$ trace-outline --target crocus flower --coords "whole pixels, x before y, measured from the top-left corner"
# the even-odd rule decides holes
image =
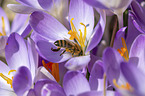
[[[0,14],[1,12],[0,17],[0,46],[1,44],[0,49],[0,56],[4,57],[5,56],[5,52],[4,52],[8,36],[13,32],[16,32],[24,37],[27,36],[31,29],[30,25],[29,25],[27,20],[28,16],[28,15],[17,14],[14,19],[12,23],[12,25],[10,29],[9,22],[9,21],[3,9],[1,7],[0,9]]]
[[[25,14],[29,14],[34,12],[35,11],[43,11],[53,16],[67,27],[69,26],[67,21],[68,11],[68,0],[35,0],[31,1],[27,0],[17,0],[17,2],[18,2],[22,5],[16,4],[8,4],[8,8],[9,8],[13,11],[17,13]]]
[[[108,79],[113,86],[114,84],[114,87],[118,89],[122,89],[128,91],[132,93],[134,89],[135,88],[131,84],[130,86],[130,82],[127,82],[122,74],[120,70],[121,70],[120,67],[123,61],[124,62],[130,64],[131,64],[137,68],[144,74],[145,73],[144,69],[145,67],[144,60],[145,62],[144,57],[144,51],[145,45],[144,47],[145,35],[143,34],[142,34],[138,36],[134,41],[130,49],[130,51],[128,55],[129,56],[126,56],[127,54],[124,49],[125,48],[125,47],[119,52],[118,53],[115,49],[111,48],[107,48],[104,53],[103,59],[105,67],[105,71],[108,77]],[[123,70],[125,71],[125,69],[121,69]],[[128,74],[129,73],[125,73],[124,74]],[[123,59],[124,57],[124,61]],[[124,53],[123,51],[124,50]],[[112,58],[109,58],[110,57]],[[127,79],[127,76],[126,77]]]
[[[7,44],[5,49],[7,65],[2,62],[1,63],[0,78],[2,82],[1,81],[3,87],[1,87],[1,91],[5,89],[7,89],[8,93],[10,93],[14,91],[17,95],[21,95],[22,94],[26,91],[32,86],[34,79],[36,71],[38,64],[38,55],[34,46],[34,42],[30,39],[25,43],[24,39],[19,35],[16,33],[12,33],[9,37],[7,41]],[[7,92],[6,92],[2,94],[7,94]],[[16,73],[17,74],[12,74],[12,73]]]
[[[106,9],[107,11],[111,11],[117,15],[119,20],[119,24],[120,28],[123,27],[123,13],[127,8],[130,4],[132,0],[109,0],[111,1],[105,0],[84,0],[84,1],[92,6],[97,8]]]
[[[138,35],[143,33],[144,34],[145,33],[145,29],[144,24],[145,26],[145,22],[144,15],[145,17],[145,12],[144,7],[143,9],[137,1],[132,1],[131,5],[131,9],[133,10],[129,11],[129,13],[128,26],[128,30],[126,39],[126,43],[127,43],[129,50],[134,40]]]
[[[84,68],[88,63],[90,61],[90,57],[89,52],[90,51],[98,44],[102,37],[104,31],[105,23],[105,15],[104,11],[100,10],[99,9],[100,15],[100,19],[94,30],[93,31],[94,23],[94,17],[93,8],[85,3],[81,0],[72,0],[70,1],[69,12],[69,17],[71,28],[71,30],[70,31],[63,26],[63,25],[50,15],[43,12],[33,12],[31,16],[30,17],[30,24],[34,31],[32,35],[33,40],[35,41],[38,52],[40,55],[40,56],[49,61],[53,62],[58,63],[68,60],[65,65],[68,69],[72,70],[76,70]],[[75,44],[75,46],[78,46],[79,50],[82,50],[77,53],[76,53],[70,50],[74,47],[74,45],[69,49],[70,48],[65,47],[60,48],[60,50],[58,50],[56,45],[55,44],[56,40],[61,41],[65,40],[67,41],[66,45],[64,42],[63,44],[67,46],[69,46],[67,44],[71,42],[71,43]],[[76,47],[73,49],[76,51]],[[66,50],[66,52],[63,51]]]

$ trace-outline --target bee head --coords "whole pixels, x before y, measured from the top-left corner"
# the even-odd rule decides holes
[[[58,40],[53,43],[57,46],[59,46],[59,41]]]

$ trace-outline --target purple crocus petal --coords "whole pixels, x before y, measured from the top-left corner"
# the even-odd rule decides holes
[[[12,73],[11,75],[8,75],[8,73],[10,70],[10,68],[5,64],[1,61],[0,62],[0,67],[1,65],[0,69],[0,73],[1,73],[6,76],[10,78],[12,77]],[[12,91],[11,85],[6,83],[8,82],[2,78],[1,77],[0,75],[0,86],[1,84],[0,89],[3,89]]]
[[[42,8],[46,10],[47,10],[52,7],[54,3],[56,0],[55,1],[51,0],[37,0]]]
[[[35,83],[34,90],[37,95],[37,96],[41,96],[41,90],[45,84],[53,84],[57,85],[57,83],[59,87],[59,84],[58,83],[48,79],[43,79],[39,80],[39,81]]]
[[[35,8],[41,9],[40,4],[39,6],[38,0],[30,0],[32,1],[26,0],[16,0],[16,1],[25,5],[34,7]]]
[[[114,49],[109,47],[107,48],[106,49],[103,54],[103,57],[104,67],[107,77],[110,77],[108,79],[113,86],[112,82],[113,80],[114,79],[118,80],[118,79],[120,75],[120,63],[124,61],[120,54]]]
[[[14,76],[12,84],[13,86],[14,92],[19,96],[23,94],[23,93],[29,89],[30,89],[31,85],[32,85],[32,81],[31,74],[28,68],[24,66],[23,66],[19,68]]]
[[[22,33],[21,35],[24,39],[32,30],[32,29],[30,25],[31,24],[28,24],[25,29]]]
[[[128,18],[128,30],[127,34],[126,43],[129,51],[130,49],[130,48],[135,38],[140,34],[141,34],[141,32],[137,30],[135,24],[134,26],[134,22],[136,22],[136,19],[134,13],[133,14],[130,10]]]
[[[40,11],[40,9],[38,9],[28,6],[15,4],[8,4],[7,7],[14,12],[17,13],[25,14],[29,14],[35,11]]]
[[[105,6],[100,2],[98,1],[100,0],[88,0],[90,1],[86,0],[82,0],[84,1],[90,5],[94,7],[97,7],[103,9],[109,9]]]
[[[87,67],[88,67],[88,70],[90,74],[92,69],[92,68],[95,62],[100,59],[101,61],[101,58],[96,56],[92,54],[90,54],[90,61]]]
[[[58,96],[59,93],[59,96],[66,96],[62,87],[55,84],[45,84],[42,89],[41,94],[41,96]]]
[[[102,66],[103,66],[103,62],[101,60],[97,60],[99,61],[96,61],[91,71],[90,75],[89,82],[91,89],[92,90],[97,90],[98,88],[98,79],[103,79],[104,70]]]
[[[25,28],[27,27],[28,23],[28,15],[24,14],[16,14],[16,15],[12,23],[11,33],[12,32],[16,32],[21,35]]]
[[[94,12],[92,7],[87,4],[82,0],[72,0],[70,1],[69,12],[69,21],[73,18],[75,19],[72,21],[75,27],[78,32],[78,34],[79,32],[80,34],[79,29],[81,29],[83,34],[84,34],[84,26],[80,24],[81,22],[86,25],[88,25],[86,31],[87,29],[87,34],[86,36],[87,40],[89,39],[93,31],[94,23]]]
[[[28,54],[30,62],[30,66],[31,66],[30,70],[32,75],[32,82],[34,79],[34,75],[35,77],[36,70],[38,67],[38,54],[36,50],[34,41],[31,40],[33,39],[28,38],[27,42],[28,52],[30,54]]]
[[[2,16],[4,18],[5,28],[6,34],[9,34],[10,32],[9,20],[8,19],[6,14],[2,8],[0,6],[0,14],[1,12],[0,17],[0,32],[2,32]]]
[[[145,74],[135,66],[130,63],[126,63],[125,62],[121,63],[121,70],[124,76],[127,80],[129,84],[133,87],[134,91],[138,94],[141,94],[136,96],[143,96],[145,93],[144,89],[145,87],[145,83],[143,83],[145,79]]]
[[[119,49],[123,46],[122,43],[121,37],[122,38],[126,39],[125,38],[125,31],[127,27],[122,27],[124,28],[119,29],[116,34],[114,41],[113,48],[118,49]]]
[[[53,17],[50,15],[46,13],[42,12],[33,12],[30,17],[30,24],[33,30],[39,34],[44,38],[50,41],[55,42],[56,40],[60,40],[66,38],[68,39],[70,37],[68,33],[68,30],[58,21]]]
[[[6,44],[5,52],[6,60],[10,68],[13,69],[17,70],[20,66],[27,66],[25,67],[30,68],[28,54],[26,45],[23,38],[19,35],[16,33],[12,33],[9,37],[7,41],[7,46]]]
[[[67,96],[74,95],[75,96],[81,93],[88,91],[90,91],[90,87],[88,82],[84,75],[82,73],[75,71],[70,71],[66,73],[64,77],[63,86],[65,92]]]
[[[73,57],[66,62],[65,67],[70,70],[78,70],[82,69],[87,66],[90,60],[90,55],[87,55],[85,56]]]
[[[60,57],[60,55],[64,50],[65,49],[58,50],[60,51],[54,52],[50,49],[52,48],[57,49],[57,47],[53,44],[45,40],[46,41],[41,40],[37,42],[36,45],[39,55],[45,59],[51,62],[58,63],[63,62],[67,60],[72,57],[70,53],[66,52],[62,55]]]
[[[145,69],[144,71],[145,67],[145,57],[144,59],[145,53],[144,55],[145,51],[145,43],[144,45],[145,39],[145,35],[141,34],[143,35],[139,35],[134,41],[131,47],[129,57],[137,57],[139,59],[138,64],[139,65],[137,65],[139,69],[143,71],[145,74]]]
[[[103,91],[88,91],[90,92],[85,92],[78,95],[76,96],[104,96],[104,95]],[[115,91],[106,91],[106,96],[119,96],[121,95],[117,95]]]
[[[30,89],[27,95],[28,96],[37,96],[34,90],[35,89]]]
[[[88,45],[86,52],[90,51],[95,47],[96,47],[98,43],[99,43],[102,38],[105,28],[106,20],[106,14],[104,10],[98,9],[97,10],[100,14],[100,19],[98,23],[93,31],[93,34],[92,34],[90,39]]]
[[[140,4],[136,1],[132,1],[131,6],[132,9],[138,19],[138,21],[137,21],[139,24],[142,30],[142,27],[145,32],[145,26],[144,28],[145,21],[144,16],[145,18],[145,9],[142,8]]]

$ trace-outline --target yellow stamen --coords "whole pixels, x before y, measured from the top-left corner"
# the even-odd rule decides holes
[[[9,76],[11,72],[16,72],[16,70],[10,70],[8,73]]]
[[[72,35],[70,36],[70,40],[72,40],[76,39],[77,41],[80,45],[83,51],[84,46],[85,47],[86,33],[87,33],[86,29],[86,25],[82,23],[79,23],[84,26],[84,36],[83,34],[81,30],[82,29],[79,29],[80,33],[80,36],[78,33],[72,21],[73,20],[75,19],[73,17],[70,21],[71,29],[73,29],[69,31],[68,34]]]
[[[118,49],[116,50],[120,53],[121,57],[122,55],[127,62],[129,59],[128,51],[124,38],[121,38],[123,47],[120,48],[122,49]]]
[[[12,87],[12,82],[13,78],[11,79],[1,73],[0,72],[0,76],[6,81],[7,81],[7,83],[11,85],[11,89]]]
[[[4,17],[0,18],[2,19],[2,32],[0,32],[0,36],[5,36],[6,34],[5,28],[5,24]]]
[[[42,60],[42,63],[45,68],[51,73],[58,83],[60,79],[59,74],[59,67],[58,63],[54,63],[50,62],[46,64],[44,60]]]
[[[113,83],[115,87],[119,89],[123,89],[131,91],[133,90],[129,83],[126,83],[126,85],[121,85],[121,86],[117,84],[116,79],[113,79]]]

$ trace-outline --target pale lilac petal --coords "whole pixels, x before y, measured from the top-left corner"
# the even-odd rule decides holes
[[[64,77],[63,86],[65,92],[67,96],[74,95],[76,96],[77,95],[84,92],[89,91],[90,91],[90,87],[88,82],[84,75],[82,73],[75,71],[69,71],[71,72],[67,72]]]
[[[83,26],[80,24],[81,22],[86,25],[88,25],[87,28],[87,35],[86,39],[88,40],[92,34],[94,25],[94,12],[92,7],[87,4],[82,0],[72,0],[70,1],[69,12],[69,21],[73,18],[75,19],[71,22],[73,22],[75,27],[77,28],[75,29],[79,32],[77,33],[81,33],[79,31],[79,29],[81,29],[83,34],[84,34],[84,26]]]
[[[103,67],[103,62],[101,60],[97,60],[99,61],[96,61],[91,71],[90,75],[89,82],[91,89],[92,90],[97,90],[99,86],[98,87],[99,83],[98,85],[99,80],[97,79],[103,79],[104,70]]]
[[[18,2],[24,4],[28,6],[31,6],[39,9],[40,8],[41,8],[38,2],[38,0],[30,0],[32,1],[28,0],[15,0]]]
[[[133,87],[134,90],[137,94],[141,94],[137,96],[143,96],[145,93],[144,89],[145,87],[145,83],[143,83],[145,78],[145,74],[139,69],[135,66],[130,63],[124,63],[126,62],[122,63],[121,64],[121,69],[123,74],[127,80],[129,84]]]
[[[28,25],[29,21],[28,23],[28,15],[24,14],[16,14],[16,15],[12,23],[11,33],[12,32],[17,32],[20,36],[22,33]]]
[[[50,41],[55,42],[56,40],[60,40],[66,38],[68,38],[69,40],[70,35],[69,37],[68,31],[62,24],[53,17],[46,13],[42,12],[33,12],[30,17],[30,24],[33,30],[43,37],[44,38]]]
[[[15,4],[8,4],[7,7],[11,10],[16,13],[27,14],[29,14],[35,11],[39,11],[41,10],[28,6],[21,5]]]
[[[66,62],[65,67],[70,70],[78,70],[82,69],[87,66],[90,60],[90,55],[87,55],[85,56],[73,57]]]
[[[35,81],[33,82],[36,82],[41,79],[49,79],[53,81],[56,81],[52,74],[49,72],[47,71],[49,70],[45,70],[47,69],[43,67],[39,67],[37,70],[35,77]]]
[[[104,96],[104,95],[103,91],[88,91],[90,92],[85,92],[78,95],[76,96]],[[117,95],[115,91],[106,91],[106,96],[119,96],[121,95]]]
[[[41,94],[42,92],[41,96],[58,96],[59,93],[59,96],[66,96],[62,87],[58,85],[54,84],[45,84],[42,89]]]
[[[144,59],[145,55],[144,52],[145,54],[145,35],[141,34],[143,35],[139,35],[134,41],[131,47],[129,57],[137,57],[139,59],[137,67],[145,73],[145,69],[144,71],[145,67],[145,57]]]
[[[32,76],[32,82],[34,80],[35,74],[38,67],[38,54],[36,50],[34,41],[31,40],[33,39],[28,38],[27,41],[28,53],[30,54],[28,54],[30,62],[30,69]]]
[[[2,32],[2,17],[4,17],[5,27],[6,34],[9,34],[10,32],[10,27],[8,18],[6,14],[2,8],[0,6],[0,32]]]
[[[5,64],[1,61],[0,62],[0,73],[1,73],[6,76],[10,78],[12,77],[12,73],[11,75],[8,75],[8,73],[10,70],[10,68]],[[0,76],[0,86],[1,84],[0,89],[8,90],[12,91],[11,85],[6,83],[8,82],[5,80]]]
[[[54,84],[59,86],[59,84],[58,83],[48,79],[43,79],[39,80],[39,81],[35,83],[34,90],[37,95],[37,96],[41,96],[41,90],[45,84]]]
[[[15,92],[11,90],[1,89],[0,87],[0,95],[3,96],[16,96]]]
[[[108,78],[107,78],[112,85],[114,85],[112,83],[113,79],[114,79],[118,80],[120,76],[120,63],[124,61],[120,54],[117,52],[118,51],[114,49],[109,47],[110,48],[106,48],[106,50],[104,52],[103,57],[104,67],[106,74]]]
[[[31,74],[28,68],[23,66],[19,68],[16,73],[13,79],[13,82],[12,83],[14,91],[18,96],[21,95],[26,91],[30,89],[32,85],[32,81]]]
[[[9,37],[7,43],[5,51],[6,60],[10,68],[13,69],[17,70],[20,66],[27,66],[25,67],[30,68],[28,54],[26,45],[23,38],[19,35],[16,33],[12,33]]]
[[[124,28],[119,29],[116,34],[114,41],[113,48],[117,49],[121,49],[119,48],[124,47],[122,46],[122,42],[121,38],[124,38],[125,40],[125,31],[127,27],[122,27]]]
[[[106,15],[105,11],[98,9],[97,9],[100,14],[100,19],[94,30],[93,29],[93,34],[92,34],[90,39],[88,45],[86,52],[90,51],[95,47],[96,47],[102,38],[105,28],[106,20]]]

